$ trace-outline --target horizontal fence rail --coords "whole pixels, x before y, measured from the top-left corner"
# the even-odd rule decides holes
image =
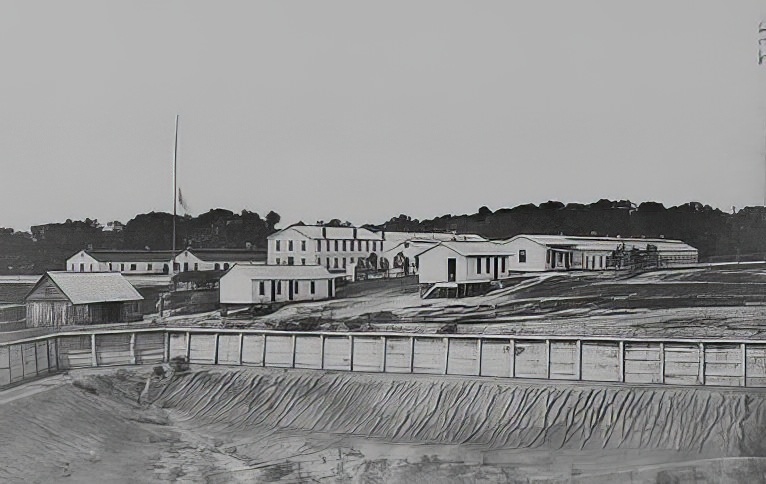
[[[684,339],[449,334],[302,332],[192,328],[145,328],[58,333],[0,345],[0,388],[59,371],[78,368],[126,365],[159,364],[180,356],[194,365],[232,365],[380,373],[453,375],[612,383],[766,388],[766,340]]]

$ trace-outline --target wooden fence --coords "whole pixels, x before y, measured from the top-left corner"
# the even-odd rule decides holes
[[[151,329],[126,329],[54,334],[12,343],[0,344],[0,387],[65,369],[101,366],[159,364],[175,357],[186,357],[190,363],[206,365],[235,365],[361,372],[455,375],[636,384],[704,385],[766,388],[766,340],[654,339],[591,337],[586,338],[531,336],[449,335],[394,333],[367,333],[297,332],[202,329],[155,328]]]

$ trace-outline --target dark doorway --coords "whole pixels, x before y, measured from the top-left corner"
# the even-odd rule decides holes
[[[288,281],[289,288],[288,289],[288,296],[290,301],[292,301],[294,298],[294,282],[292,281]]]
[[[565,253],[564,256],[564,265],[567,270],[570,268],[571,257],[571,253]]]
[[[168,274],[169,272],[169,268],[168,264],[164,264],[163,267],[163,274]]]
[[[499,276],[499,259],[500,258],[496,257],[494,259],[494,280],[498,280]]]
[[[189,271],[189,263],[187,262],[186,261],[183,265],[183,271],[185,272]]]
[[[276,298],[276,285],[275,281],[272,280],[271,283],[271,302],[275,302]]]
[[[554,269],[556,266],[557,253],[555,252],[551,252],[551,269]]]
[[[456,281],[456,259],[454,258],[448,258],[447,263],[448,261],[448,282],[452,282]]]
[[[327,291],[328,297],[332,298],[333,296],[333,284],[332,280],[327,280]]]

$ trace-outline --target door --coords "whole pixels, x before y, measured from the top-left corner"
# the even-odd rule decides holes
[[[498,280],[499,276],[499,259],[500,258],[496,257],[494,259],[494,280]]]
[[[329,298],[332,298],[333,296],[333,281],[330,279],[328,279],[327,282],[327,294]]]
[[[271,302],[275,302],[276,300],[276,286],[275,281],[272,280],[271,283]]]
[[[288,292],[288,296],[290,301],[292,301],[294,298],[294,281],[288,281],[288,287],[289,285]]]
[[[454,258],[448,258],[447,263],[448,261],[448,282],[455,282],[456,280],[456,259]]]

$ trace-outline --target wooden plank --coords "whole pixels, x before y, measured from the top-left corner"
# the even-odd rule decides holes
[[[550,378],[555,379],[574,380],[578,379],[577,356],[578,347],[576,342],[564,342],[554,341],[550,343],[549,350],[550,354],[549,358],[550,364]]]
[[[410,357],[411,353],[411,338],[407,337],[386,337],[386,360],[385,371],[388,373],[410,373],[412,364]]]
[[[246,334],[243,336],[242,351],[242,365],[250,365],[263,366],[264,340],[264,336],[256,334]]]
[[[195,333],[193,334],[187,335],[188,340],[189,358],[189,362],[197,364],[214,364],[216,356],[216,334]]]
[[[325,369],[332,370],[340,370],[351,371],[350,351],[351,351],[349,338],[346,336],[325,336],[324,363]]]
[[[512,352],[513,344],[513,340],[484,340],[481,353],[481,376],[504,377],[512,376],[513,370],[512,364],[513,360]]]
[[[377,372],[382,372],[384,368],[383,364],[385,349],[384,343],[380,338],[376,337],[356,336],[354,339],[353,348],[354,352],[353,357],[354,371]]]
[[[37,360],[35,352],[36,351],[36,347],[35,343],[25,343],[21,345],[22,357],[23,378],[26,379],[34,378],[37,374]]]
[[[293,365],[293,337],[288,334],[286,335],[270,335],[266,337],[266,345],[265,366],[270,367],[291,368]]]
[[[700,367],[700,354],[698,345],[686,344],[665,344],[664,348],[665,366],[664,372],[665,376],[664,382],[668,384],[689,385],[696,385],[700,383],[699,375]]]
[[[441,338],[432,338],[414,337],[413,373],[436,374],[442,374],[443,370],[445,349],[444,348],[444,340]]]
[[[169,333],[168,346],[168,354],[170,359],[180,357],[187,358],[187,344],[189,333],[173,332]]]
[[[321,369],[322,365],[322,349],[321,351],[322,339],[320,336],[311,335],[301,336],[296,336],[295,343],[295,360],[294,367],[306,369]]]
[[[454,375],[479,375],[481,364],[480,364],[482,352],[478,343],[482,340],[470,339],[451,339],[449,349],[447,353],[447,373]]]
[[[131,334],[127,333],[123,333],[111,334],[108,333],[104,334],[93,335],[93,341],[95,341],[95,346],[93,353],[99,366],[127,365],[132,363],[131,346],[130,348],[131,338]]]
[[[515,368],[515,376],[521,378],[539,378],[546,379],[548,375],[548,369],[546,345],[546,341],[525,341],[517,340],[515,345],[516,349]]]
[[[610,381],[615,382],[620,381],[620,347],[618,343],[596,342],[587,341],[582,343],[582,380],[587,381]]]
[[[240,335],[234,334],[219,334],[217,343],[218,353],[217,351],[218,364],[231,365],[240,365]]]
[[[39,341],[35,342],[36,348],[37,370],[38,374],[45,374],[50,372],[50,363],[48,357],[48,338],[44,341]]]
[[[135,334],[135,356],[137,364],[154,364],[163,362],[165,354],[165,343],[167,339],[164,333],[157,332],[141,332]],[[185,341],[183,346],[185,349]]]

